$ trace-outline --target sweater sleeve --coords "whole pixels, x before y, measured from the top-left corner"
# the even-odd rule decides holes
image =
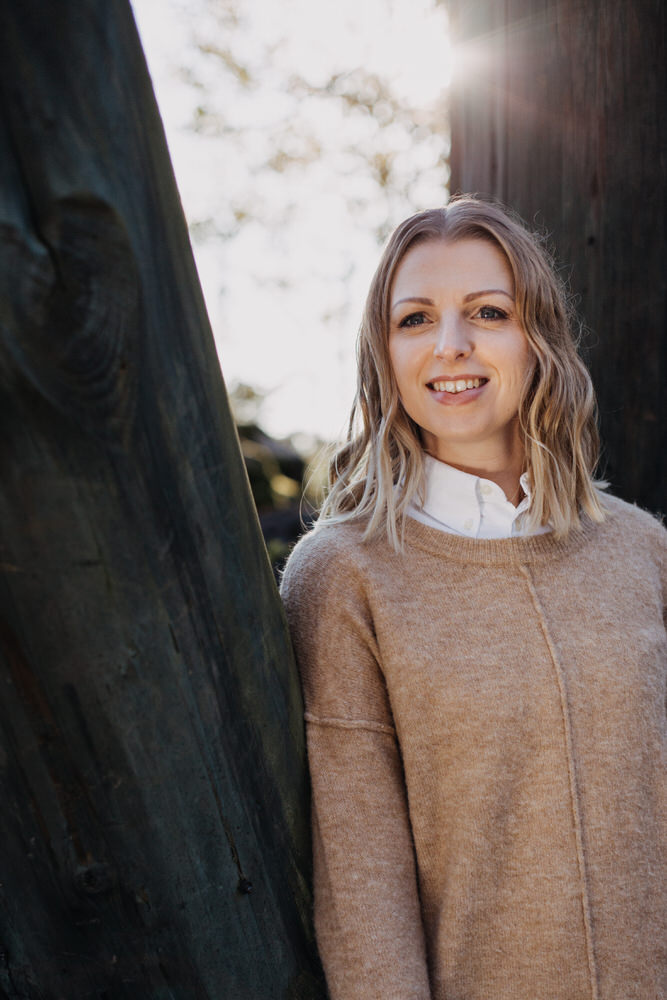
[[[362,574],[355,565],[354,552],[341,550],[336,528],[319,529],[301,541],[288,562],[281,589],[304,689],[312,799],[315,929],[332,1000],[429,1000],[430,994],[413,846],[402,766]]]

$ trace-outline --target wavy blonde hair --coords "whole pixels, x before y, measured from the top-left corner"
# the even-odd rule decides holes
[[[453,198],[446,207],[417,213],[400,224],[389,239],[370,287],[358,339],[357,352],[358,369],[357,388],[345,442],[334,452],[329,465],[329,490],[320,513],[320,522],[366,520],[365,539],[386,530],[391,545],[399,550],[407,508],[418,497],[423,498],[424,478],[423,453],[420,429],[402,407],[389,356],[390,295],[395,274],[406,254],[416,245],[430,241],[454,241],[471,238],[485,240],[502,250],[513,275],[517,315],[537,361],[523,388],[518,417],[525,447],[525,465],[532,478],[531,508],[527,516],[529,528],[548,523],[558,538],[580,525],[582,511],[596,522],[605,518],[599,491],[606,485],[593,479],[599,451],[595,395],[589,374],[577,351],[579,329],[564,286],[541,236],[528,231],[521,221],[500,205],[468,196]]]

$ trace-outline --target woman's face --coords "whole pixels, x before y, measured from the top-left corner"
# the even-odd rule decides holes
[[[518,418],[518,410],[523,386],[534,365],[534,356],[516,315],[513,279],[506,257],[495,244],[482,239],[467,238],[454,242],[434,240],[419,244],[408,252],[397,269],[392,287],[389,350],[392,369],[404,409],[421,428],[424,448],[435,457],[456,466],[485,468],[515,460],[522,449]]]

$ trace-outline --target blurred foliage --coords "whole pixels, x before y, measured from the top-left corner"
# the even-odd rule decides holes
[[[301,434],[296,441],[292,439],[278,440],[265,433],[259,425],[263,394],[249,386],[240,383],[229,393],[245,464],[263,535],[276,577],[293,545],[314,519],[319,497],[324,486],[322,457],[326,444],[320,440]]]
[[[192,20],[194,46],[200,56],[181,72],[198,95],[189,128],[199,137],[224,139],[228,160],[215,161],[223,172],[218,199],[204,207],[207,214],[190,220],[191,233],[199,243],[216,238],[229,244],[257,226],[266,234],[266,249],[278,250],[272,275],[258,269],[253,276],[255,294],[269,281],[277,310],[285,310],[284,286],[306,282],[313,288],[313,271],[290,267],[286,232],[313,239],[299,219],[320,214],[334,195],[337,200],[334,215],[348,214],[348,225],[381,244],[399,219],[439,197],[444,201],[448,176],[449,133],[446,100],[446,72],[443,68],[439,92],[427,102],[408,99],[393,76],[351,62],[344,45],[326,65],[315,62],[294,64],[289,55],[289,0],[277,4],[274,24],[260,24],[260,9],[246,0],[197,0],[197,15]],[[240,383],[231,394],[243,454],[264,535],[274,564],[279,564],[305,523],[312,519],[317,498],[305,493],[304,479],[323,479],[326,462],[316,459],[324,444],[300,434],[300,441],[271,439],[261,428],[262,391]],[[317,331],[330,324],[346,330],[355,321],[346,313],[348,289],[363,244],[346,245],[337,257],[325,230],[320,244],[314,244],[310,261],[320,260],[330,286],[317,302],[319,314],[307,313],[307,323]],[[246,311],[254,322],[259,310],[251,298]],[[232,168],[234,163],[244,164],[241,177]],[[392,0],[386,0],[386,18],[391,16]],[[415,52],[401,53],[401,59],[413,59]],[[338,297],[330,298],[332,286],[338,285]]]
[[[300,0],[169,0],[181,13],[182,38],[171,54],[171,77],[180,84],[172,152],[178,175],[182,172],[189,227],[205,289],[223,369],[248,382],[233,389],[232,401],[248,474],[269,551],[277,564],[301,530],[301,512],[307,524],[317,501],[304,490],[311,464],[323,444],[307,432],[335,423],[318,419],[354,393],[353,335],[378,248],[395,224],[412,212],[447,200],[449,133],[446,96],[449,68],[447,19],[438,0],[377,0],[362,6],[355,1],[316,6]],[[302,418],[304,434],[277,441],[265,433],[279,401],[289,407],[297,397],[300,402],[292,427]],[[254,385],[274,393],[262,419],[263,394]],[[394,46],[390,59],[379,54],[388,41]],[[429,84],[421,90],[412,86],[417,79]],[[324,464],[317,464],[320,481]]]
[[[433,201],[433,191],[445,193],[448,179],[449,131],[446,97],[447,77],[444,36],[440,90],[427,101],[407,98],[391,76],[348,62],[344,45],[334,63],[296,72],[285,53],[290,40],[278,23],[261,24],[259,11],[247,0],[196,0],[192,43],[201,58],[180,69],[180,76],[198,94],[191,121],[192,130],[202,136],[224,138],[230,153],[244,164],[244,182],[222,185],[220,204],[211,207],[210,217],[192,221],[192,232],[199,238],[233,239],[252,222],[279,227],[301,208],[294,187],[278,209],[272,197],[271,173],[299,175],[316,164],[326,162],[328,174],[342,182],[336,192],[358,225],[381,243],[399,219]],[[386,0],[386,17],[391,16],[392,0]],[[288,14],[289,0],[281,0]]]
[[[167,134],[222,367],[230,383],[237,379],[272,392],[261,426],[281,435],[298,427],[332,437],[338,434],[354,392],[354,335],[380,245],[394,226],[413,211],[444,202],[447,196],[449,141],[447,99],[450,59],[447,15],[439,0],[340,0],[335,4],[315,4],[304,0],[133,0],[134,6],[147,9],[146,32],[156,39],[156,69],[164,87]]]

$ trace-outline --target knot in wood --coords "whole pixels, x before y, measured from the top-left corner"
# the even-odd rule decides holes
[[[140,280],[137,263],[124,220],[115,208],[93,194],[84,192],[54,201],[39,226],[39,234],[4,229],[3,242],[11,241],[14,251],[0,283],[0,322],[2,346],[13,364],[45,398],[81,426],[106,440],[126,438],[135,412],[141,308]]]
[[[114,876],[112,868],[108,864],[101,862],[93,862],[92,864],[81,867],[75,872],[74,879],[75,885],[78,891],[86,895],[97,895],[110,890],[114,883]]]

